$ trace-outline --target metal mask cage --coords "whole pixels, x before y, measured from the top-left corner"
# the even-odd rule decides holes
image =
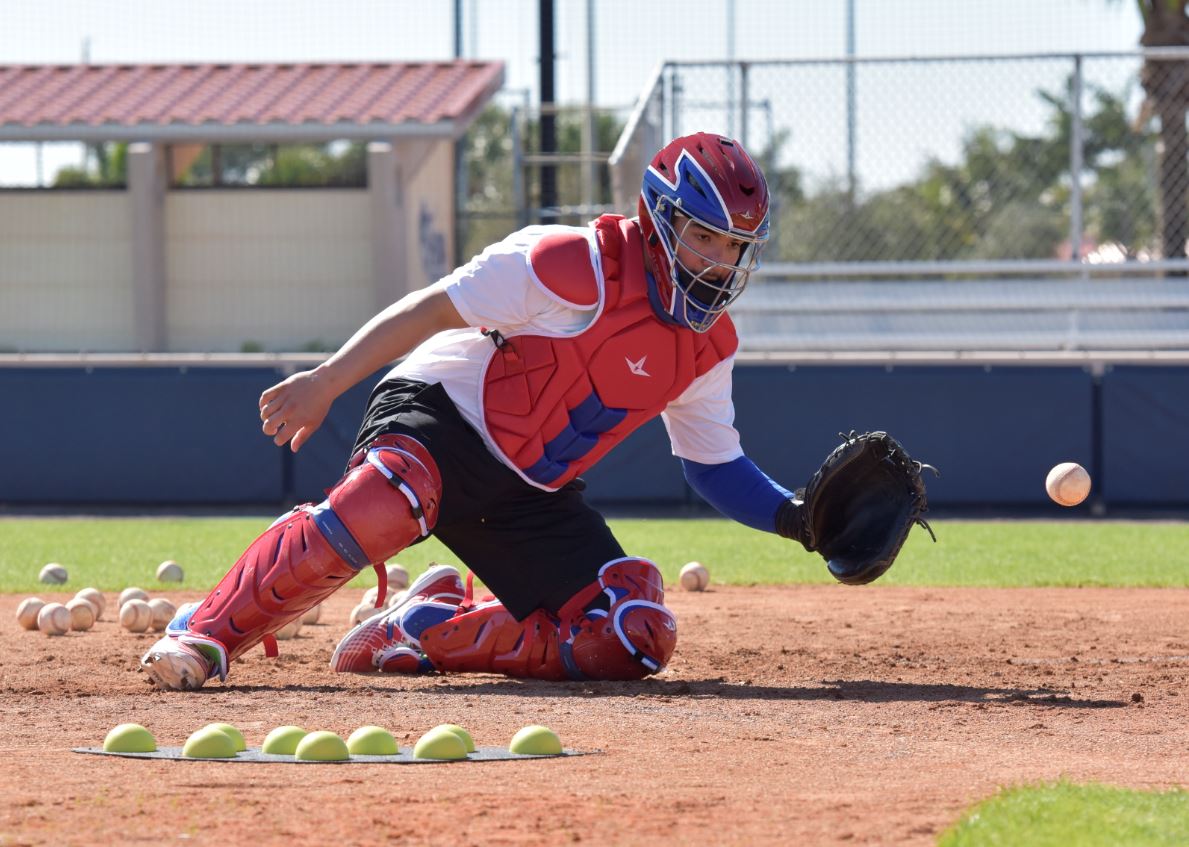
[[[766,227],[762,235],[732,230],[722,230],[684,212],[680,200],[674,201],[662,195],[657,198],[653,218],[670,258],[670,279],[673,289],[669,306],[672,315],[696,331],[705,333],[743,291],[752,272],[760,266],[760,254],[767,239]],[[685,238],[691,225],[743,242],[738,259],[733,263],[707,256]],[[706,266],[695,271],[677,257],[678,246],[683,247],[699,259]],[[672,222],[672,212],[682,213],[686,220],[679,233]],[[727,271],[721,281],[715,277],[719,270]],[[671,205],[671,211],[666,215],[665,205]]]

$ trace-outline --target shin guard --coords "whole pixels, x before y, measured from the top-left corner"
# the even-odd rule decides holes
[[[227,664],[330,595],[365,567],[380,565],[420,536],[428,535],[436,521],[442,485],[435,462],[421,444],[407,435],[389,435],[379,438],[354,457],[345,476],[329,492],[323,503],[299,507],[278,520],[250,546],[193,614],[176,638],[210,658],[221,679],[226,677]]]
[[[438,670],[460,672],[494,672],[511,676],[555,680],[572,679],[637,680],[664,668],[676,646],[676,620],[663,604],[663,585],[658,569],[646,559],[624,558],[602,566],[598,580],[569,599],[556,616],[539,609],[518,622],[499,601],[461,609],[454,617],[421,632],[418,646]]]

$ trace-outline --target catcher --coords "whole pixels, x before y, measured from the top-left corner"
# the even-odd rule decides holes
[[[336,671],[480,671],[543,679],[638,679],[663,669],[676,647],[677,623],[665,605],[661,576],[654,563],[625,553],[600,515],[583,501],[581,475],[636,428],[660,414],[690,485],[722,514],[758,530],[778,533],[822,554],[839,581],[866,583],[885,571],[927,503],[918,465],[885,433],[848,436],[798,498],[764,474],[743,452],[733,421],[732,368],[738,340],[726,309],[744,290],[769,233],[769,198],[764,176],[736,140],[701,133],[674,140],[656,155],[643,178],[638,220],[606,214],[585,227],[535,226],[514,233],[438,282],[403,298],[374,317],[319,368],[291,376],[262,394],[259,405],[264,434],[297,452],[322,423],[335,397],[386,363],[405,357],[373,390],[346,472],[321,503],[303,505],[282,516],[253,543],[203,602],[183,607],[162,638],[140,660],[152,682],[165,689],[196,689],[257,643],[275,652],[274,632],[327,597],[368,565],[377,568],[384,597],[384,560],[434,533],[494,594],[476,603],[454,567],[436,566],[416,580],[399,606],[378,612],[346,634],[330,662]]]

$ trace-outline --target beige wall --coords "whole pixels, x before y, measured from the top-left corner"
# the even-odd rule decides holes
[[[392,289],[373,272],[373,210],[367,189],[168,190],[164,200],[164,335],[170,352],[238,352],[246,348],[285,352],[338,346],[395,295],[381,294]],[[29,192],[0,193],[0,352],[132,351],[138,349],[134,313],[130,199],[126,192]],[[453,197],[453,144],[438,143],[402,173],[406,236],[403,257],[394,257],[396,292],[421,288],[452,269],[454,216]]]
[[[0,192],[0,352],[115,351],[128,350],[133,328],[129,199],[123,191],[46,192]]]
[[[437,143],[414,174],[407,176],[406,195],[408,199],[406,243],[408,247],[406,269],[409,290],[420,289],[453,270],[454,242],[454,196],[453,157],[454,145],[450,143]]]
[[[271,351],[295,351],[315,342],[333,346],[343,342],[374,313],[368,197],[365,190],[244,190],[171,191],[166,198],[167,335],[171,351],[240,351],[247,342]]]

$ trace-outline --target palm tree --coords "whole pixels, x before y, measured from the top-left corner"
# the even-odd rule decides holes
[[[1161,238],[1165,258],[1184,258],[1189,234],[1189,135],[1186,131],[1185,119],[1189,101],[1189,63],[1179,60],[1146,60],[1140,78],[1148,99],[1144,111],[1159,116],[1162,151],[1160,158]],[[1145,47],[1189,47],[1189,18],[1186,13],[1189,0],[1136,0],[1145,26],[1140,42]]]

